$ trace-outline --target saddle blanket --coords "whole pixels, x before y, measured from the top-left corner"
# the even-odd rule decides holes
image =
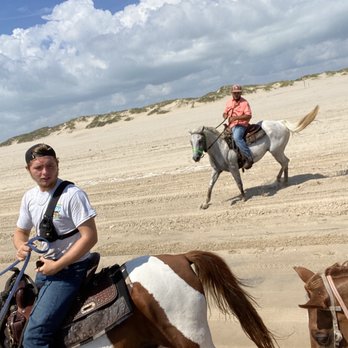
[[[133,313],[133,309],[129,293],[123,277],[121,269],[117,264],[111,267],[103,269],[88,283],[88,290],[86,294],[82,294],[78,299],[70,314],[62,330],[62,334],[66,347],[78,347],[98,337],[127,319]]]

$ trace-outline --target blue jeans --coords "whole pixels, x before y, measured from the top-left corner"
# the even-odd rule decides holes
[[[40,289],[38,296],[31,313],[24,333],[23,344],[23,348],[56,347],[63,346],[58,342],[64,338],[59,337],[59,330],[70,309],[70,308],[78,293],[82,282],[85,278],[89,263],[89,259],[73,264],[52,276],[46,276],[41,273],[37,273],[35,282]]]
[[[237,146],[240,150],[243,156],[251,160],[252,160],[252,154],[244,139],[243,138],[246,131],[246,127],[239,125],[237,125],[232,128],[232,135],[235,142]]]

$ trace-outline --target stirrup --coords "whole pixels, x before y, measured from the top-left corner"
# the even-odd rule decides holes
[[[253,165],[253,160],[246,159],[243,165],[243,169],[250,169]]]

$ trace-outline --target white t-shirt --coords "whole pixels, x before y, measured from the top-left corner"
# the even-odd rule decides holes
[[[59,236],[74,230],[87,220],[96,216],[96,212],[92,207],[86,193],[82,190],[74,185],[68,185],[64,190],[59,199],[53,213],[53,223]],[[27,191],[22,198],[19,216],[17,223],[17,227],[26,230],[30,230],[34,227],[38,236],[39,232],[39,226],[46,210],[49,202],[55,190],[62,181],[60,178],[52,190],[43,192],[37,186]],[[80,233],[76,233],[70,237],[61,240],[59,239],[51,243],[49,251],[45,255],[46,258],[57,260],[80,238]],[[87,258],[89,253],[80,258],[77,262],[81,261]]]

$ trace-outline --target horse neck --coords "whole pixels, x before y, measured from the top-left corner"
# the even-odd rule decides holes
[[[204,132],[205,137],[206,141],[206,145],[208,148],[215,142],[220,145],[222,142],[222,136],[220,136],[221,134],[213,128],[211,127],[205,127]]]

